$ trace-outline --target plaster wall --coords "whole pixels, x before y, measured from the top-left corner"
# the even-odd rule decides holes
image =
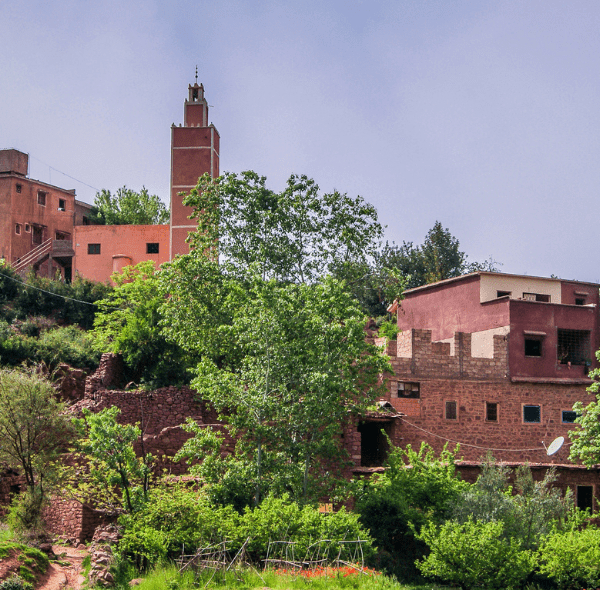
[[[73,261],[74,271],[89,279],[100,282],[108,281],[112,273],[121,271],[126,265],[134,265],[146,260],[153,260],[157,266],[169,260],[169,225],[118,225],[104,226],[75,226],[74,231],[74,247],[75,255]],[[89,244],[100,244],[100,254],[88,254],[88,248]],[[147,253],[147,247],[149,243],[158,244],[159,253]]]
[[[533,293],[550,295],[550,302],[560,304],[562,301],[562,296],[561,281],[557,279],[551,279],[523,276],[517,276],[498,273],[481,273],[480,288],[480,300],[482,303],[496,299],[498,291],[507,291],[511,292],[510,299],[522,299],[524,293]]]

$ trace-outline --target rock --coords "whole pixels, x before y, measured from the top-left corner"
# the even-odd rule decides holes
[[[129,583],[129,586],[133,587],[138,585],[142,583],[145,580],[142,578],[134,578],[136,579],[132,579]]]

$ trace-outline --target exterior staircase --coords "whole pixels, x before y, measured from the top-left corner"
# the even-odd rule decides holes
[[[32,250],[12,264],[13,269],[18,273],[22,275],[26,273],[28,268],[35,265],[38,265],[46,259],[51,257],[64,266],[68,259],[72,259],[74,255],[73,244],[71,240],[58,240],[50,238]]]

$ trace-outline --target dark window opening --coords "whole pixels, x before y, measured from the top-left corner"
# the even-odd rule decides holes
[[[586,302],[584,298],[575,298],[575,305],[577,305],[582,306],[586,304]]]
[[[562,423],[574,423],[576,418],[577,418],[577,412],[570,410],[563,410],[562,413]]]
[[[56,231],[55,235],[55,239],[58,240],[69,240],[70,238],[70,234],[58,231]]]
[[[497,298],[508,296],[512,295],[511,294],[511,291],[499,291],[501,290],[497,291]]]
[[[66,207],[66,201],[63,199],[59,199],[59,205],[58,210],[61,211],[65,211]]]
[[[25,224],[25,232],[29,233],[30,231],[30,226],[29,224]]]
[[[361,466],[366,467],[373,467],[382,466],[387,457],[388,449],[388,444],[383,424],[379,423],[363,422],[358,425],[358,430],[361,436]]]
[[[523,405],[523,421],[526,423],[541,423],[541,409],[539,405]]]
[[[21,193],[22,191],[22,185],[19,183],[17,183],[16,186],[16,191],[17,193]]]
[[[486,421],[491,422],[498,422],[498,403],[486,402]]]
[[[398,398],[405,398],[420,399],[420,387],[419,383],[398,382]]]
[[[101,252],[101,245],[98,243],[92,243],[88,244],[88,254],[91,255],[99,255]]]
[[[41,244],[43,240],[43,227],[39,226],[33,226],[33,230],[32,239],[33,244]]]
[[[192,92],[192,97],[194,101],[198,100],[198,89],[193,89]]]
[[[527,301],[548,302],[549,304],[550,300],[550,295],[533,293],[525,293],[524,291],[523,295],[523,299]]]
[[[542,340],[539,338],[528,338],[526,337],[524,341],[525,346],[524,351],[525,349],[525,356],[536,357],[542,357]]]
[[[147,254],[158,254],[159,252],[159,243],[148,243],[146,244],[147,248]]]
[[[593,510],[593,486],[577,486],[577,507],[582,510],[589,509],[591,513]]]
[[[88,217],[84,216],[83,216],[82,220],[82,224],[85,225],[89,225],[89,221]]]
[[[579,330],[568,330],[558,329],[557,356],[557,362],[561,364],[583,365],[587,363],[591,357],[590,350],[590,332]]]
[[[21,234],[21,224],[17,223],[15,226],[15,232],[17,235]]]
[[[457,402],[455,401],[446,401],[445,404],[445,418],[448,420],[457,420]]]
[[[47,193],[42,191],[38,191],[37,197],[37,201],[39,205],[46,206],[47,194]]]

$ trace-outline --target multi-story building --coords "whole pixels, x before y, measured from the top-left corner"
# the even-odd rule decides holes
[[[19,271],[26,271],[31,267],[42,276],[54,276],[58,270],[67,281],[77,273],[86,278],[101,282],[109,280],[112,273],[145,260],[154,260],[158,265],[188,251],[185,238],[197,226],[187,218],[192,209],[183,205],[183,196],[196,186],[199,177],[208,172],[213,177],[219,176],[219,135],[213,124],[208,123],[208,104],[204,96],[204,88],[196,82],[188,88],[189,95],[184,104],[184,125],[172,126],[171,157],[170,221],[168,225],[118,225],[106,226],[89,224],[89,215],[91,206],[75,200],[75,190],[66,190],[28,178],[28,155],[13,149],[0,150],[0,255]]]
[[[574,427],[573,402],[591,400],[586,389],[592,382],[587,373],[598,366],[594,353],[600,346],[598,284],[485,272],[479,272],[405,291],[405,300],[389,309],[397,314],[401,334],[386,346],[394,372],[388,379],[388,394],[379,401],[390,407],[389,415],[378,414],[365,418],[359,427],[353,458],[365,467],[380,464],[386,452],[386,439],[381,433],[382,427],[395,444],[419,447],[423,440],[439,451],[447,443],[452,447],[459,442],[464,471],[476,466],[488,451],[498,460],[514,464],[528,462],[543,469],[555,464],[559,473],[558,485],[576,487],[580,506],[589,505],[599,483],[597,470],[590,471],[570,461],[568,431]],[[565,442],[558,452],[549,456],[545,449],[558,437],[565,437]]]

